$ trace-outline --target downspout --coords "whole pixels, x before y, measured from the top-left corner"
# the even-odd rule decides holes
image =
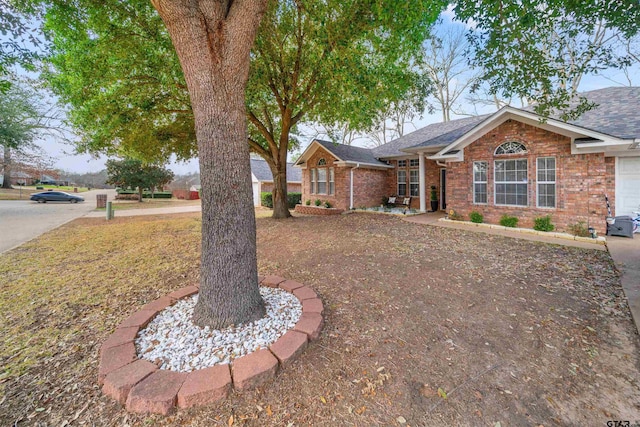
[[[447,167],[446,162],[436,161],[437,166],[444,167],[446,168]]]
[[[351,168],[350,173],[350,211],[354,209],[353,199],[354,200],[353,188],[354,174],[354,169],[356,169],[360,167],[360,163],[357,163],[355,167]]]

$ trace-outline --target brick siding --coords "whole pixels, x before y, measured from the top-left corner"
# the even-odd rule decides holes
[[[519,226],[532,228],[536,217],[550,215],[557,230],[566,231],[569,225],[582,221],[594,228],[601,234],[605,233],[606,206],[603,194],[608,193],[614,205],[614,164],[611,159],[606,159],[603,153],[572,155],[570,138],[543,129],[512,120],[508,120],[475,141],[464,149],[464,162],[450,162],[447,171],[447,210],[452,209],[468,219],[470,212],[475,210],[483,214],[485,223],[499,223],[500,217],[505,214],[519,217]],[[494,202],[494,159],[524,159],[528,161],[528,207],[496,206]],[[556,208],[537,208],[536,163],[538,157],[556,157]],[[487,205],[473,203],[473,177],[472,170],[474,161],[484,161],[488,163],[487,180]],[[521,142],[527,149],[527,153],[494,156],[495,149],[503,143],[510,141]]]

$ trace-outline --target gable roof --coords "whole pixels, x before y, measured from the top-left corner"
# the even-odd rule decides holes
[[[336,156],[340,160],[347,162],[355,162],[372,164],[381,163],[373,154],[371,149],[325,141],[316,139],[316,141],[328,151]]]
[[[273,182],[273,176],[271,170],[268,165],[266,161],[262,159],[255,159],[250,159],[251,167],[251,171],[258,181],[263,182]],[[293,167],[294,163],[287,163],[287,182],[302,182],[302,177],[301,170]]]
[[[540,122],[541,116],[532,111],[533,107],[519,109],[507,106],[501,109],[481,122],[430,158],[434,160],[462,160],[464,155],[463,149],[481,136],[508,120],[512,119],[571,138],[574,146],[572,153],[576,154],[594,152],[618,152],[636,148],[640,142],[640,122],[632,112],[640,107],[640,88],[634,87],[617,87],[582,93],[586,98],[600,104],[597,107],[585,113],[575,120],[567,122],[562,121],[555,117],[546,118],[545,122]]]
[[[359,165],[377,168],[390,168],[393,167],[375,157],[371,149],[336,143],[315,139],[305,150],[295,164],[295,166],[302,167],[305,165],[309,157],[319,148],[323,148],[336,158],[338,164]]]
[[[619,138],[624,139],[640,138],[640,120],[638,119],[640,106],[640,87],[610,87],[581,93],[582,96],[597,104],[597,107],[584,113],[575,120],[570,120],[568,123]],[[524,110],[532,111],[534,107],[528,107]],[[552,115],[553,118],[559,119],[559,114]]]
[[[413,132],[373,149],[374,157],[383,158],[397,157],[408,155],[406,149],[432,147],[443,147],[454,141],[488,116],[487,114],[482,116],[476,116],[453,120],[446,122],[430,124]]]

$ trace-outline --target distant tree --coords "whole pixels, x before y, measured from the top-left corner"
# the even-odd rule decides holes
[[[106,162],[107,172],[107,183],[117,186],[134,189],[138,188],[139,202],[142,202],[143,189],[148,189],[153,190],[172,181],[174,176],[173,172],[165,168],[154,165],[145,165],[139,160],[133,159],[115,160],[111,159]]]
[[[12,151],[22,151],[30,147],[37,136],[40,126],[39,122],[41,115],[35,105],[34,94],[23,86],[15,84],[11,84],[6,93],[0,96],[0,144],[3,148],[3,155],[2,164],[4,177],[2,187],[11,189]]]
[[[435,102],[434,108],[442,113],[443,122],[450,122],[452,113],[464,113],[460,110],[456,111],[456,104],[460,97],[477,82],[479,73],[469,67],[467,58],[469,46],[467,42],[464,29],[453,27],[447,27],[436,34],[425,43],[424,57],[420,67],[425,76],[432,84],[432,89],[430,96]]]

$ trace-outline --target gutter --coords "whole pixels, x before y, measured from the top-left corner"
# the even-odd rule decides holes
[[[356,163],[356,166],[351,168],[350,171],[350,209],[353,210],[354,208],[353,200],[354,198],[353,189],[354,173],[354,169],[358,169],[360,167],[360,163]]]

